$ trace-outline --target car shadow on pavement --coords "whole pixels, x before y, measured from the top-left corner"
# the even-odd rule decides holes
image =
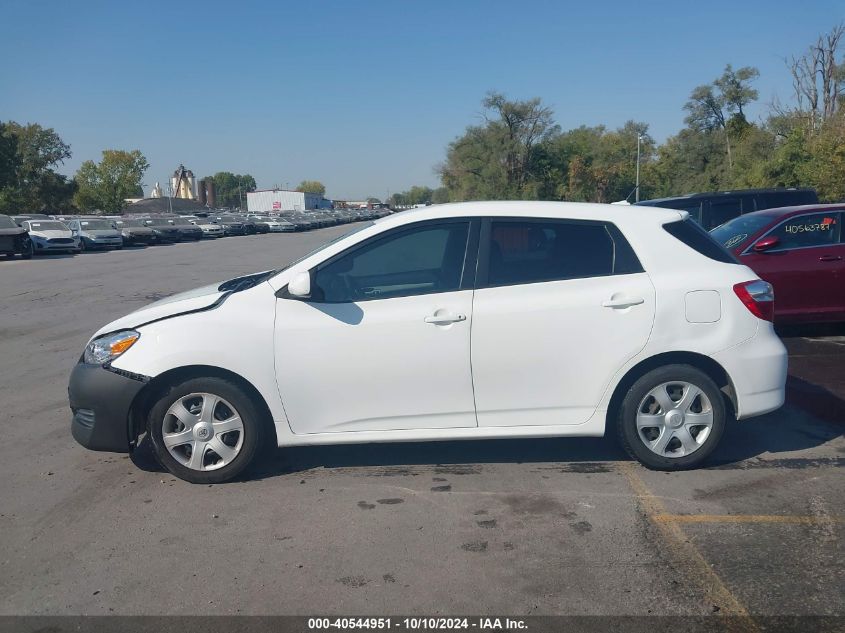
[[[515,464],[550,463],[565,472],[609,472],[615,462],[631,460],[611,437],[603,438],[558,438],[443,441],[291,447],[268,450],[263,459],[239,480],[258,480],[299,473],[319,468],[329,469],[372,468],[380,469],[386,475],[421,467],[470,469],[488,464]],[[845,427],[814,419],[788,407],[767,415],[729,424],[717,450],[705,461],[704,468],[731,469],[759,468],[768,466],[796,468],[811,467],[825,461],[845,465],[845,456],[830,458],[805,458],[788,454],[824,445],[842,435]],[[130,457],[137,467],[148,472],[164,472],[153,453],[149,440],[146,436]]]
[[[776,332],[781,338],[810,337],[842,336],[845,335],[845,323],[822,323],[818,324],[810,324],[782,325],[776,326]]]

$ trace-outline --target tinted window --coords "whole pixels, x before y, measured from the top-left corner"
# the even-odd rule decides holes
[[[663,229],[697,252],[713,260],[725,263],[737,263],[737,260],[714,239],[697,224],[688,219],[664,224]]]
[[[774,229],[767,235],[778,237],[781,243],[774,250],[779,250],[836,244],[839,240],[839,234],[841,229],[840,216],[837,212],[800,216],[792,218]]]
[[[711,200],[709,204],[709,208],[702,225],[707,231],[722,224],[727,221],[740,215],[741,211],[741,202],[739,197],[733,198],[719,198]]]
[[[620,243],[618,249],[607,227],[602,223],[579,223],[559,221],[491,221],[488,263],[488,286],[522,284],[558,280],[591,277],[642,271],[635,255],[619,232],[613,227]]]
[[[818,197],[814,191],[782,191],[780,192],[762,193],[757,195],[757,209],[763,209],[818,203]]]
[[[0,215],[0,228],[4,229],[13,228],[18,228],[14,221],[8,216]]]
[[[726,248],[731,249],[741,246],[748,238],[764,228],[768,224],[773,221],[771,216],[761,215],[743,216],[735,218],[712,230],[710,234],[713,238]]]
[[[371,241],[347,254],[318,267],[315,275],[313,296],[316,301],[335,303],[454,291],[460,288],[469,227],[467,221],[441,224],[420,226]]]

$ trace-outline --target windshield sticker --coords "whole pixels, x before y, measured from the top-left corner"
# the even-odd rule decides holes
[[[723,244],[727,248],[731,248],[737,245],[743,241],[747,238],[747,234],[743,233],[743,234],[736,235],[731,238]]]

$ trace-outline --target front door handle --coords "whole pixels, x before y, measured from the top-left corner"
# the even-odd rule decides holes
[[[445,314],[436,314],[425,317],[424,322],[437,325],[446,325],[452,323],[465,321],[467,317],[463,314],[443,313]]]
[[[640,297],[622,297],[624,298],[611,299],[602,303],[602,307],[615,308],[627,308],[636,305],[644,304],[644,298]]]
[[[843,260],[841,256],[826,255],[823,255],[819,257],[819,261],[824,262],[828,262],[839,261]]]

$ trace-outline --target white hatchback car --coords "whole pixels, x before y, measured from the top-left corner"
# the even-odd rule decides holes
[[[772,288],[739,263],[682,212],[663,209],[552,202],[478,202],[431,207],[392,215],[365,225],[284,268],[235,279],[164,299],[104,326],[95,334],[71,375],[69,392],[74,438],[94,450],[127,451],[147,432],[159,460],[171,473],[188,481],[208,483],[230,480],[250,464],[263,446],[528,437],[616,435],[630,454],[651,469],[686,469],[701,463],[716,447],[729,419],[755,417],[783,404],[787,363],[786,350],[772,329]]]

